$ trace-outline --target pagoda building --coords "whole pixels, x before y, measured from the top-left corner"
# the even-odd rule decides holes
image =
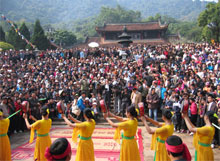
[[[131,38],[134,44],[163,44],[167,43],[166,36],[166,32],[168,28],[168,24],[162,25],[159,23],[161,22],[150,22],[146,23],[131,23],[111,24],[104,24],[104,26],[100,27],[96,27],[96,30],[99,35],[99,42],[97,42],[101,45],[113,45],[118,43],[118,39],[124,29],[125,25],[126,27],[126,32]]]

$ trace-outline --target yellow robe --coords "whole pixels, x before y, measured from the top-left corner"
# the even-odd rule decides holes
[[[51,119],[47,119],[49,120],[39,120],[32,124],[31,126],[31,130],[30,143],[33,141],[34,137],[34,131],[35,129],[37,131],[37,135],[41,135],[42,136],[37,136],[36,141],[35,149],[34,154],[34,159],[37,159],[37,161],[47,161],[47,160],[44,155],[47,147],[50,147],[51,143],[51,139],[49,135],[49,134],[51,127],[52,122]],[[48,134],[47,136],[43,136],[46,134]]]
[[[75,161],[93,161],[95,160],[94,151],[94,147],[92,139],[90,138],[92,135],[95,128],[95,120],[94,122],[93,118],[91,122],[86,121],[81,123],[76,123],[76,127],[73,130],[73,134],[72,139],[76,144],[78,135],[86,139],[80,139],[77,149]]]
[[[164,143],[168,137],[172,135],[174,131],[174,127],[173,123],[172,125],[165,125],[165,124],[161,127],[156,129],[155,133],[152,135],[151,150],[155,150],[155,152],[154,161],[170,161],[170,159],[167,152],[165,145],[165,143]]]
[[[118,126],[115,132],[114,140],[115,139],[119,144],[120,142],[120,138],[121,136],[120,131],[123,130],[124,132],[124,134],[123,134],[125,138],[122,139],[122,142],[120,152],[120,161],[140,161],[140,155],[136,140],[135,138],[131,139],[131,138],[136,135],[137,130],[138,122],[135,118],[134,120],[130,120],[120,123],[117,124]],[[130,139],[126,139],[126,137],[130,138]]]
[[[4,120],[0,120],[0,161],[11,161],[11,151],[10,142],[7,134],[10,122],[10,120],[8,119],[2,119]]]
[[[197,129],[196,133],[194,135],[193,140],[193,144],[195,148],[197,155],[197,159],[195,154],[195,161],[214,161],[214,157],[213,152],[211,146],[210,146],[214,136],[215,132],[215,128],[213,127],[208,126],[204,126],[202,127]]]

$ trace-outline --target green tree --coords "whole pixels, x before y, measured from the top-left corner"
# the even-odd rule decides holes
[[[219,3],[211,3],[207,4],[206,9],[202,12],[200,14],[198,18],[198,25],[204,29],[203,32],[207,31],[208,30],[204,28],[206,27],[208,27],[212,30],[213,34],[203,34],[203,36],[211,36],[211,38],[205,38],[208,39],[214,39],[218,42],[219,42],[220,32],[220,1],[217,2]]]
[[[205,26],[202,30],[202,36],[201,34],[202,39],[206,41],[207,42],[211,43],[211,39],[213,36],[213,34],[211,30],[208,26]]]
[[[188,31],[185,37],[189,40],[191,40],[195,42],[201,42],[202,38],[201,31],[202,33],[202,29],[200,27],[196,26],[195,27]]]
[[[20,36],[18,34],[12,26],[9,31],[7,36],[6,37],[7,42],[12,45],[13,45],[16,50],[19,50],[20,49],[20,45],[21,41],[22,41]],[[15,27],[18,27],[16,26],[18,25],[14,24]]]
[[[189,40],[195,42],[201,42],[202,38],[201,32],[202,34],[202,28],[198,26],[199,25],[195,22],[181,21],[175,21],[177,22],[170,23],[168,29],[167,33],[170,34],[176,34],[178,33],[187,40]]]
[[[45,50],[49,48],[50,44],[50,43],[44,33],[44,31],[40,24],[40,21],[38,20],[36,20],[34,28],[34,32],[32,37],[31,39],[31,43],[32,41],[33,45],[37,45],[35,46],[40,50]]]
[[[67,47],[65,46],[70,46],[74,44],[75,42],[76,44],[76,36],[71,32],[64,30],[59,30],[55,32],[54,35],[55,43],[59,45],[63,46]]]
[[[1,25],[0,27],[0,41],[5,41],[5,33]]]
[[[29,30],[24,22],[23,22],[20,28],[20,30],[19,30],[22,35],[28,40],[30,40],[30,34]],[[25,40],[22,40],[20,44],[20,48],[22,49],[26,49],[25,48],[27,44]]]
[[[153,16],[149,16],[149,17],[142,21],[147,22],[151,22],[155,21],[155,18]]]
[[[161,15],[158,13],[154,16],[150,16],[145,19],[141,20],[144,22],[155,22],[160,20],[160,21],[162,24],[167,23],[167,24],[172,23],[177,23],[178,21],[176,19],[166,15]]]
[[[105,23],[123,23],[140,22],[141,20],[141,13],[139,11],[127,10],[122,7],[119,5],[117,5],[116,8],[104,7],[102,7],[100,13],[97,18],[96,17],[95,23],[99,25],[103,25]]]
[[[11,49],[15,49],[14,48],[11,44],[4,42],[0,41],[0,47],[3,51]]]
[[[158,12],[154,17],[152,16],[150,16],[144,20],[142,21],[147,22],[152,22],[161,20],[161,16]]]

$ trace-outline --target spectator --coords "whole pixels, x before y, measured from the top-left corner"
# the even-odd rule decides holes
[[[182,119],[181,114],[181,104],[179,100],[179,96],[176,95],[175,100],[175,102],[173,104],[174,118],[175,131],[179,133],[181,129],[181,123]]]
[[[83,112],[86,107],[85,104],[85,96],[86,96],[85,92],[82,92],[80,97],[79,98],[77,102],[77,105],[80,110],[81,111],[79,117],[78,115],[78,120],[84,121]]]
[[[94,113],[94,117],[96,122],[99,120],[100,114],[99,107],[98,109],[97,104],[98,103],[94,102],[92,104],[92,109]]]
[[[7,97],[3,96],[5,97],[2,97],[2,101],[0,105],[0,109],[1,109],[4,115],[2,116],[5,118],[9,116],[9,111],[7,105]]]
[[[21,110],[20,112],[15,115],[15,120],[16,124],[15,129],[15,133],[20,132],[24,132],[25,128],[26,130],[25,121],[23,117],[23,113],[25,112],[25,108],[23,107],[21,103],[21,99],[17,98],[19,99],[16,99],[15,104],[15,111]]]
[[[40,111],[40,104],[37,97],[35,93],[34,92],[31,94],[31,98],[29,99],[30,103],[30,107],[31,113],[36,119],[40,119],[41,118]],[[46,98],[45,96],[44,98]]]
[[[157,111],[159,107],[159,102],[160,100],[158,95],[155,91],[155,88],[152,88],[150,93],[147,95],[146,100],[146,101],[148,105],[149,111],[149,115],[152,119],[153,117],[154,115],[154,120],[157,121]]]
[[[198,121],[197,126],[200,127],[204,126],[204,121],[205,109],[207,108],[207,104],[205,99],[204,98],[200,100],[202,101],[199,102],[199,108],[198,109],[199,113],[198,111],[199,116],[198,117]]]
[[[128,92],[128,90],[129,89],[125,88],[124,89],[122,92],[122,103],[121,108],[122,106],[122,111],[121,112],[123,117],[125,117],[125,112],[127,107],[131,104],[130,95]]]
[[[171,100],[174,100],[170,98],[172,97],[167,93],[165,93],[165,97],[163,103],[164,108],[168,109],[172,109],[173,105],[173,101]],[[176,99],[175,98],[175,100],[176,100]]]
[[[217,106],[215,100],[214,102],[214,97],[211,93],[209,96],[208,94],[208,104],[206,110],[205,108],[205,112],[212,111],[216,113],[217,111]]]
[[[131,101],[133,105],[137,108],[138,108],[138,103],[142,102],[141,101],[141,93],[137,91],[137,87],[134,87],[131,94]]]
[[[121,110],[121,90],[122,90],[119,85],[116,84],[118,83],[114,84],[112,89],[114,100],[114,112],[116,115],[120,115],[122,113]]]
[[[181,101],[182,103],[181,108],[182,106],[182,108],[181,112],[184,113],[189,113],[189,97],[187,93],[184,93],[183,96],[183,100]],[[181,133],[183,133],[188,132],[187,127],[185,121],[186,120],[182,120],[182,128]]]
[[[91,97],[97,99],[97,105],[99,109],[99,100],[104,97],[108,110],[115,106],[111,102],[116,102],[122,105],[122,96],[119,100],[118,93],[114,100],[113,87],[122,93],[122,89],[127,88],[129,94],[134,96],[133,87],[136,86],[141,95],[142,103],[146,101],[142,99],[153,89],[151,88],[155,88],[160,100],[160,105],[162,108],[167,107],[172,108],[171,103],[175,101],[175,96],[178,94],[181,104],[184,93],[188,93],[191,97],[193,96],[200,109],[204,107],[199,105],[202,98],[204,101],[203,105],[207,104],[206,111],[208,107],[208,96],[211,92],[215,94],[218,99],[219,95],[220,71],[219,65],[220,59],[220,48],[218,44],[197,44],[193,43],[189,44],[181,44],[175,45],[171,44],[162,46],[132,45],[126,49],[127,57],[123,60],[119,58],[119,51],[123,49],[119,47],[102,47],[91,49],[86,47],[67,50],[63,49],[43,51],[36,53],[29,51],[2,51],[0,55],[0,97],[12,98],[13,104],[19,97],[23,101],[28,101],[31,109],[36,106],[35,101],[39,103],[39,99],[46,98],[50,109],[55,111],[50,113],[49,117],[57,117],[56,103],[61,100],[67,105],[74,100],[74,95],[79,93],[85,91],[87,97],[91,100],[90,92],[95,94]],[[116,106],[114,109],[116,113],[123,111],[124,107]],[[132,99],[128,99],[133,103],[137,104],[141,99]],[[62,99],[59,94],[60,90],[65,91]],[[32,111],[28,111],[28,115],[37,115]],[[32,97],[33,93],[37,96]],[[8,112],[6,107],[6,116]],[[166,91],[169,96],[166,96]],[[147,102],[144,106],[147,107]],[[37,107],[41,108],[42,105]]]
[[[195,99],[194,98],[190,98],[190,115],[191,117],[190,118],[193,125],[196,126],[197,116],[197,104],[195,103]],[[191,135],[193,135],[192,131],[190,134]]]

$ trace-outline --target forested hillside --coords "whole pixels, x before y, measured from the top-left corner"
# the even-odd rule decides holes
[[[100,11],[101,7],[115,7],[119,5],[127,9],[136,11],[140,11],[143,18],[153,16],[157,13],[160,13],[162,15],[166,15],[171,16],[175,18],[185,20],[189,20],[196,19],[200,12],[204,9],[207,2],[201,2],[198,0],[193,1],[191,0],[0,0],[0,11],[14,21],[25,20],[29,22],[34,22],[38,17],[43,24],[54,23],[58,23],[77,20],[86,18],[97,15]]]

